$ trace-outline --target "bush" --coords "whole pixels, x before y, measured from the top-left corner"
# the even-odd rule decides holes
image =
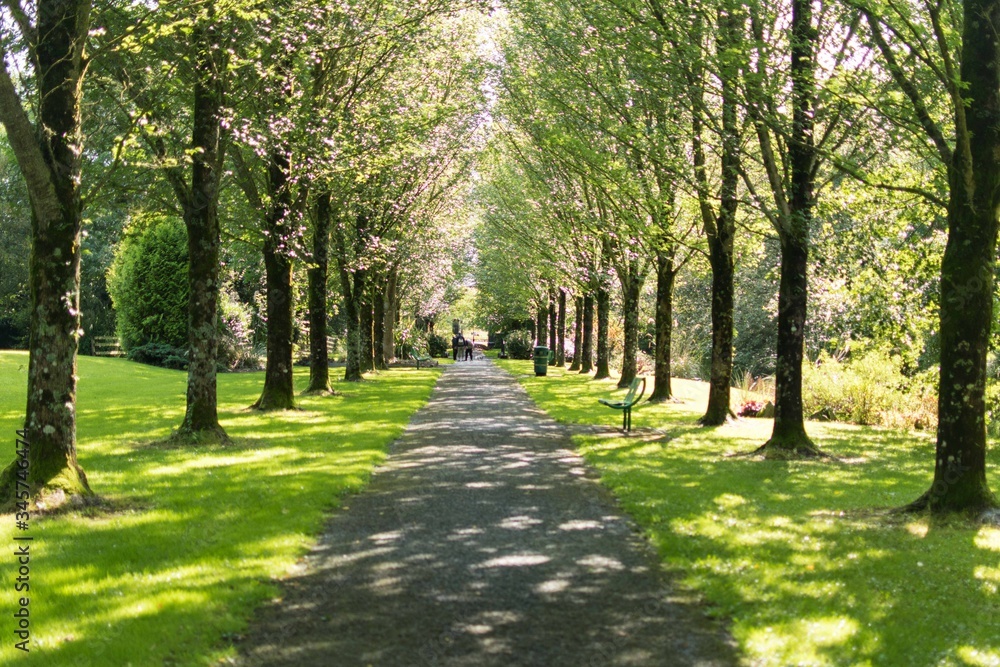
[[[509,358],[525,360],[530,359],[532,354],[534,338],[532,332],[523,329],[510,332],[504,338],[506,351]]]
[[[108,278],[108,287],[117,315],[117,333],[126,352],[153,342],[178,349],[187,346],[188,258],[186,230],[182,221],[175,219],[162,219],[135,236],[127,237],[118,247]]]
[[[260,356],[253,343],[252,313],[249,307],[242,303],[231,289],[223,288],[219,298],[219,326],[220,332],[217,356],[217,364],[221,370],[256,370],[260,368]]]
[[[441,358],[450,356],[451,345],[449,340],[442,336],[431,332],[427,337],[427,343],[428,355],[432,357]]]
[[[933,389],[925,377],[908,378],[902,374],[902,360],[877,349],[853,356],[849,361],[823,353],[815,364],[805,364],[803,368],[803,403],[806,414],[818,418],[870,425],[928,428],[936,423],[936,405]]]
[[[987,433],[993,437],[1000,437],[1000,382],[991,379],[987,381],[985,396],[986,410],[986,423]]]
[[[178,370],[186,370],[188,365],[187,352],[186,348],[177,347],[161,343],[148,343],[128,350],[127,358],[133,361]]]

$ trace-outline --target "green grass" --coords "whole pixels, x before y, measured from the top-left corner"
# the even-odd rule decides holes
[[[68,665],[208,665],[235,654],[227,638],[243,630],[254,608],[277,593],[276,580],[288,575],[322,528],[324,515],[344,494],[361,488],[393,439],[400,434],[411,414],[425,403],[440,370],[396,369],[359,384],[334,383],[340,397],[298,398],[302,411],[262,414],[244,409],[257,398],[264,376],[260,373],[219,376],[220,420],[236,443],[233,447],[187,448],[150,447],[149,442],[166,437],[183,416],[186,374],[116,360],[83,358],[79,361],[78,454],[93,489],[106,498],[113,509],[35,518],[31,522],[31,652],[27,657],[13,648],[11,613],[15,608],[12,555],[2,558],[0,601],[3,616],[0,664]],[[27,354],[3,351],[0,355],[0,442],[7,442],[5,459],[13,458],[14,432],[23,419]],[[0,530],[0,542],[13,546],[14,516],[5,514]],[[307,386],[306,369],[297,369],[297,387]]]
[[[923,517],[889,516],[875,509],[900,506],[916,498],[931,485],[934,446],[932,434],[809,422],[807,430],[821,448],[844,462],[775,462],[725,457],[727,453],[751,451],[770,436],[771,420],[744,420],[715,429],[695,426],[707,402],[705,383],[676,380],[680,403],[638,406],[633,413],[634,436],[578,436],[574,440],[630,514],[636,518],[682,585],[699,592],[713,614],[726,618],[747,662],[755,665],[1000,666],[1000,529],[957,523],[933,523]],[[497,362],[516,375],[539,405],[562,422],[620,425],[620,414],[596,403],[614,390],[614,382],[597,382],[550,367],[548,377],[534,378],[529,362]],[[998,448],[994,445],[989,453],[990,477],[997,491]]]

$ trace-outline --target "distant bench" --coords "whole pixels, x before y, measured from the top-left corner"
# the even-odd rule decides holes
[[[631,408],[641,400],[644,394],[646,386],[646,377],[636,377],[631,383],[627,392],[621,401],[615,401],[608,399],[598,399],[601,404],[613,409],[618,409],[623,411],[623,430],[630,433],[631,427]]]
[[[120,343],[117,337],[113,336],[93,336],[91,343],[92,352],[95,356],[114,357],[120,357],[124,356]]]
[[[438,364],[432,357],[423,355],[417,352],[410,352],[410,358],[416,362],[417,369],[421,369],[421,364],[428,367],[433,366]]]

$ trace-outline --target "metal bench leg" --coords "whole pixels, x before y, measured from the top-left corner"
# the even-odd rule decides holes
[[[629,414],[630,410],[627,408],[623,408],[623,431],[628,432],[629,428]]]

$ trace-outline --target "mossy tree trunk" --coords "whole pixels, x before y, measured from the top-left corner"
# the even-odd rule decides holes
[[[361,316],[362,300],[360,296],[366,287],[367,273],[364,269],[349,271],[346,262],[340,261],[340,279],[347,322],[347,355],[344,381],[356,382],[363,380],[362,339],[362,325]]]
[[[581,359],[580,373],[591,373],[594,369],[593,363],[594,343],[594,298],[592,292],[588,292],[583,298],[583,343]]]
[[[364,365],[363,354],[362,309],[362,298],[354,296],[354,292],[363,291],[367,276],[365,271],[356,271],[347,279],[354,285],[351,289],[351,298],[345,301],[345,308],[348,326],[347,333],[347,361],[344,380],[349,381],[359,381],[363,380]]]
[[[383,342],[384,338],[385,314],[385,294],[386,282],[384,278],[380,283],[380,287],[373,296],[373,345],[374,365],[376,370],[388,370],[388,364],[384,352]]]
[[[359,304],[360,360],[362,372],[370,372],[375,370],[374,351],[374,320],[372,290],[372,282],[370,279],[366,289],[361,292],[361,300]]]
[[[334,237],[336,242],[338,269],[347,325],[347,359],[344,381],[355,382],[362,381],[365,368],[364,346],[366,339],[363,333],[363,310],[371,276],[367,268],[358,265],[358,258],[363,256],[366,242],[371,226],[371,220],[365,212],[354,214],[347,212],[335,227]],[[419,331],[430,331],[433,322],[418,317],[416,326]],[[371,321],[370,315],[366,320],[370,331]],[[367,343],[370,351],[371,342],[369,333]]]
[[[375,370],[375,284],[369,275],[368,284],[361,294],[361,302],[358,311],[361,322],[361,370],[366,373]]]
[[[323,393],[332,391],[329,374],[327,288],[329,269],[329,254],[331,211],[331,196],[329,192],[323,192],[316,199],[313,206],[314,214],[314,226],[312,240],[312,264],[307,272],[310,345],[310,381],[306,393]]]
[[[29,262],[31,305],[28,380],[25,431],[30,446],[28,482],[33,496],[56,487],[69,494],[88,495],[92,493],[76,455],[76,357],[78,348],[82,214],[80,188],[82,144],[80,106],[84,64],[84,50],[89,24],[90,2],[77,0],[40,0],[35,7],[36,25],[29,25],[27,16],[17,17],[26,41],[34,46],[35,85],[38,91],[37,128],[32,124],[7,69],[8,52],[0,47],[0,118],[27,186],[31,209],[32,244]],[[4,502],[14,497],[17,460],[4,470],[0,484]]]
[[[594,379],[604,379],[610,377],[610,346],[609,339],[611,300],[609,290],[602,284],[596,291],[597,311],[596,354],[596,365]]]
[[[581,367],[581,362],[583,346],[583,316],[584,302],[583,297],[578,296],[575,300],[574,327],[574,347],[573,360],[569,368],[570,371],[579,371]]]
[[[674,266],[675,247],[671,244],[657,252],[657,288],[655,318],[654,388],[649,398],[650,402],[660,402],[672,398],[671,375],[672,313],[672,302],[676,273]]]
[[[1000,46],[991,27],[1000,25],[1000,0],[964,0],[965,20],[960,73],[962,88],[956,93],[963,102],[956,109],[956,143],[950,175],[950,197],[948,211],[949,235],[942,263],[940,320],[941,354],[937,437],[934,478],[931,488],[917,504],[926,505],[935,513],[977,512],[997,505],[986,479],[985,388],[987,376],[986,364],[993,318],[995,267],[998,228],[997,213],[1000,202]]]
[[[272,152],[269,159],[268,180],[272,207],[267,216],[264,244],[264,257],[267,305],[267,356],[264,385],[261,396],[251,407],[261,410],[282,410],[294,408],[293,357],[294,313],[293,266],[287,250],[291,233],[289,218],[291,214],[289,183],[290,157],[284,149],[278,148]]]
[[[190,188],[177,188],[183,207],[188,240],[188,279],[189,283],[188,322],[189,357],[186,413],[181,425],[172,437],[182,441],[226,443],[230,440],[218,420],[217,395],[217,357],[219,341],[218,307],[220,278],[220,229],[218,215],[219,186],[222,172],[221,114],[224,102],[225,51],[218,47],[218,31],[215,21],[214,3],[210,3],[202,24],[196,27],[193,40],[196,50],[192,143],[192,171]]]

